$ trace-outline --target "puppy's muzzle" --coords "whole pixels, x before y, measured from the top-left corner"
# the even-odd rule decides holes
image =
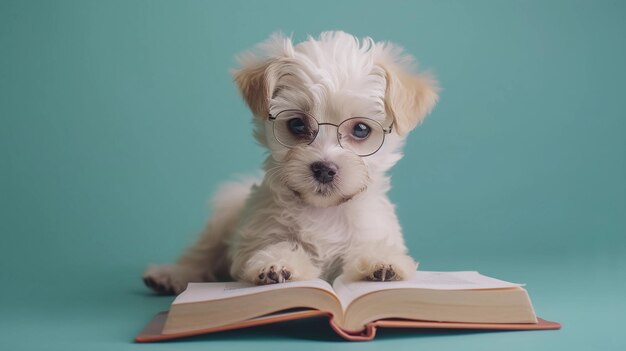
[[[338,169],[337,165],[331,162],[323,161],[319,161],[311,164],[310,167],[314,177],[317,181],[323,184],[329,183],[333,181]]]

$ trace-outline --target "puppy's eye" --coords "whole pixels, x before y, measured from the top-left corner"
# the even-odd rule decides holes
[[[352,134],[355,138],[360,139],[364,139],[368,137],[371,131],[370,127],[363,123],[358,123],[354,125],[352,132]]]
[[[306,127],[305,123],[302,118],[297,117],[291,119],[287,122],[289,130],[294,134],[297,135],[301,135],[306,133]]]

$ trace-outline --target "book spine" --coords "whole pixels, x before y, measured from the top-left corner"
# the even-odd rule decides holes
[[[376,325],[370,322],[363,331],[359,333],[351,333],[344,330],[335,323],[334,318],[330,315],[329,323],[331,327],[338,335],[347,340],[352,341],[368,341],[373,340],[376,334]]]

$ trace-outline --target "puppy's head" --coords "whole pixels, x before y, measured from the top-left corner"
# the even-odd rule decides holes
[[[307,203],[319,207],[326,207],[341,204],[367,188],[384,179],[384,173],[401,158],[400,146],[407,133],[418,125],[434,106],[438,98],[436,82],[429,75],[410,73],[413,58],[404,54],[401,48],[389,43],[378,43],[367,37],[361,41],[345,32],[324,32],[317,38],[311,38],[294,46],[290,38],[277,34],[260,44],[257,51],[239,55],[240,68],[232,73],[244,99],[254,114],[255,138],[271,152],[266,169],[271,186],[295,193]]]

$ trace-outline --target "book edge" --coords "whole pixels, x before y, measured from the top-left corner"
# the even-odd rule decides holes
[[[330,324],[333,330],[339,335],[345,339],[351,341],[369,341],[375,338],[378,328],[413,329],[437,329],[499,331],[521,331],[544,330],[558,330],[562,327],[560,323],[537,318],[538,323],[476,323],[454,322],[418,321],[392,319],[380,320],[369,323],[363,332],[357,334],[346,331],[342,329],[331,319]]]
[[[428,329],[467,329],[491,331],[539,330],[556,330],[561,329],[561,324],[539,318],[537,324],[531,323],[469,323],[417,321],[393,319],[381,320],[369,323],[361,333],[350,333],[340,328],[329,313],[316,310],[309,310],[269,316],[250,320],[225,326],[171,334],[161,334],[167,315],[167,311],[158,313],[134,339],[138,343],[147,343],[164,341],[230,330],[239,329],[287,321],[322,316],[327,316],[331,327],[338,335],[347,340],[354,341],[366,341],[374,339],[378,328],[405,328]]]
[[[224,331],[264,325],[286,321],[310,318],[320,316],[328,316],[328,313],[317,310],[309,310],[278,314],[253,319],[228,325],[217,327],[201,329],[191,331],[166,334],[161,333],[165,325],[167,317],[168,311],[163,311],[155,315],[139,334],[135,337],[134,341],[140,343],[144,343],[164,341]]]
[[[334,290],[329,290],[318,287],[312,286],[290,286],[280,289],[276,289],[264,291],[260,291],[247,294],[242,294],[233,296],[229,296],[213,299],[202,300],[185,302],[177,302],[174,300],[171,305],[177,305],[179,306],[184,305],[199,304],[203,304],[211,302],[227,300],[232,300],[247,296],[252,296],[262,294],[269,294],[275,291],[281,291],[293,289],[304,289],[317,290],[325,293],[328,295],[333,296],[339,303],[339,298]],[[206,284],[204,283],[194,283],[197,284]]]

